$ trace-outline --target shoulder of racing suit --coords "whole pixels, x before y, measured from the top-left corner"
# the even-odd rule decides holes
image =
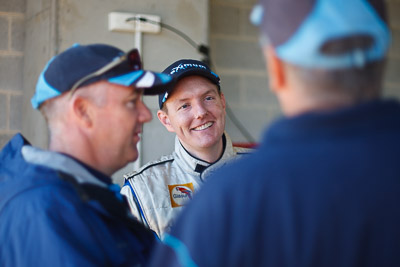
[[[132,179],[136,176],[142,174],[147,170],[155,166],[166,164],[174,161],[175,159],[173,155],[171,154],[172,155],[168,155],[160,157],[158,160],[148,162],[148,163],[142,166],[139,170],[128,173],[124,175],[124,177],[126,181]]]

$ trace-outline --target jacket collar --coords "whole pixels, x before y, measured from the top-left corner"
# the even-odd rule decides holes
[[[190,172],[199,174],[209,167],[232,157],[235,153],[233,147],[232,142],[230,138],[225,131],[222,137],[225,140],[224,145],[224,150],[220,158],[215,162],[211,164],[207,162],[193,156],[186,150],[180,142],[177,136],[175,138],[175,149],[174,153],[176,154],[177,158],[180,162],[181,166],[186,170]]]
[[[106,182],[100,179],[90,172],[88,168],[82,165],[82,164],[68,156],[56,152],[44,150],[28,145],[24,145],[21,150],[22,155],[26,161],[35,164],[44,166],[48,168],[64,172],[72,176],[76,179],[78,183],[88,183],[104,187],[109,186]]]

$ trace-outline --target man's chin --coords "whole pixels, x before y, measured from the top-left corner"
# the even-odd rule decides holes
[[[210,131],[209,132],[205,132],[201,134],[198,135],[198,138],[201,140],[199,141],[208,142],[218,142],[222,137],[222,133],[221,136],[218,132],[212,131],[214,132]]]
[[[131,163],[135,162],[138,158],[138,153],[136,152],[134,156],[130,159],[129,163]]]
[[[197,146],[203,148],[210,148],[218,144],[219,140],[218,138],[205,138],[201,140],[198,140]]]
[[[124,165],[128,165],[127,164],[135,162],[138,158],[139,157],[137,149],[134,150],[136,151],[133,151],[129,157],[128,159],[127,157],[126,164]]]

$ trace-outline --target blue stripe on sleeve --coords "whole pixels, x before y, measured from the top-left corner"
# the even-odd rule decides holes
[[[138,209],[141,216],[143,220],[143,223],[146,224],[146,225],[149,229],[150,227],[144,215],[144,213],[140,205],[137,197],[135,192],[130,183],[128,180],[125,180],[125,182],[124,186],[128,185],[132,193],[133,197]]]

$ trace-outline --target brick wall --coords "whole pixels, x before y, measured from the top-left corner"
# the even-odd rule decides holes
[[[52,33],[52,19],[50,1],[46,0],[31,1],[21,0],[0,0],[0,148],[4,145],[14,133],[22,130],[35,145],[45,146],[45,126],[38,113],[32,111],[29,102],[37,76],[45,63],[53,54],[52,40],[58,40]],[[258,44],[258,30],[248,22],[249,13],[257,0],[209,0],[210,17],[209,36],[213,66],[222,79],[222,89],[233,112],[237,118],[256,140],[259,140],[265,126],[280,114],[280,109],[274,95],[270,92],[262,54]],[[386,96],[400,98],[400,0],[387,0],[391,28],[393,37],[384,87]],[[95,21],[84,25],[100,25],[108,11],[116,10],[142,10],[142,12],[161,14],[164,20],[172,25],[187,25],[186,21],[178,16],[181,9],[166,9],[160,5],[151,5],[141,2],[142,8],[138,9],[138,4],[133,5],[119,0],[120,6],[116,5],[117,2],[102,4],[102,16],[86,16],[87,12],[81,8],[79,19],[86,22]],[[61,29],[65,29],[59,40],[66,40],[63,49],[74,42],[84,43],[98,41],[115,40],[117,46],[130,44],[132,37],[128,35],[116,34],[110,39],[105,27],[95,27],[100,32],[83,30],[77,36],[65,21],[77,21],[76,17],[62,20]],[[173,59],[170,52],[167,58],[161,56],[167,53],[157,54],[159,43],[149,39],[145,56],[149,68],[160,70],[157,65],[164,66]],[[228,116],[226,129],[236,143],[247,141]],[[188,29],[182,28],[193,38],[200,41],[201,31],[192,32]],[[27,21],[26,30],[26,41],[30,43],[24,48],[24,39],[25,21]],[[163,47],[176,47],[167,40]],[[180,52],[179,56],[191,57],[182,53],[180,46],[176,51]],[[151,152],[144,160],[155,158]],[[145,37],[160,39],[158,35]],[[65,9],[67,15],[71,15],[69,9]],[[24,64],[24,49],[27,54]],[[160,126],[156,119],[153,123]],[[164,60],[162,64],[156,58]],[[25,72],[23,79],[22,72],[23,68]],[[159,132],[157,129],[148,132]],[[152,10],[156,7],[161,10]],[[25,91],[23,99],[23,86]],[[60,1],[65,4],[70,2]],[[177,18],[175,22],[171,18]],[[152,54],[156,54],[152,59]]]
[[[389,58],[387,66],[386,76],[385,81],[384,92],[386,96],[400,98],[400,0],[390,0],[386,1],[388,6],[388,11],[390,26],[392,33],[392,41],[391,48],[389,52]]]
[[[22,126],[22,105],[23,79],[22,75],[23,71],[24,31],[24,26],[25,0],[0,0],[0,148],[17,132],[21,130]]]
[[[213,66],[222,79],[222,89],[235,115],[258,141],[265,127],[280,114],[280,108],[274,95],[270,92],[262,54],[258,44],[258,29],[249,23],[249,13],[257,0],[210,0],[210,38]],[[384,87],[384,96],[400,98],[400,0],[387,0],[390,25],[393,34]],[[235,142],[246,141],[228,117],[226,129]]]
[[[249,23],[249,15],[256,0],[210,0],[210,37],[211,57],[214,69],[221,77],[221,85],[227,101],[234,115],[258,142],[266,124],[280,114],[279,106],[274,96],[268,89],[268,81],[266,73],[264,60],[259,46],[258,37],[258,29]],[[226,128],[234,142],[246,142],[246,139],[234,124],[230,116],[228,116],[227,121]]]

